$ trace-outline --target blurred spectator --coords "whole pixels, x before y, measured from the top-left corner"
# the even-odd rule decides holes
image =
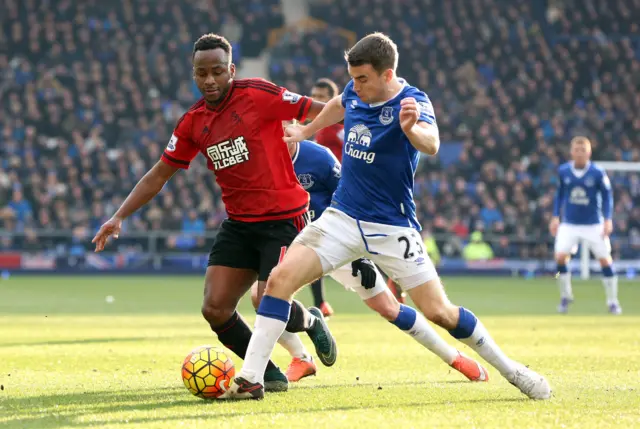
[[[269,54],[270,78],[294,91],[308,94],[317,78],[330,77],[343,86],[349,78],[342,54],[357,38],[373,31],[385,31],[397,42],[400,51],[399,74],[430,94],[443,143],[438,157],[423,157],[416,176],[415,198],[419,217],[435,238],[448,236],[445,254],[459,255],[459,240],[466,240],[470,231],[482,231],[500,256],[548,258],[553,253],[547,225],[551,211],[557,165],[567,159],[568,142],[573,135],[584,134],[592,139],[595,160],[640,161],[640,20],[640,3],[626,0],[550,0],[546,2],[487,0],[469,0],[463,6],[447,1],[317,0],[309,4],[312,17],[324,21],[286,32]],[[96,0],[50,0],[46,2],[7,0],[0,2],[0,178],[0,230],[36,232],[40,242],[46,234],[76,231],[63,245],[70,247],[95,230],[112,214],[134,184],[157,161],[179,117],[200,96],[191,79],[190,59],[193,41],[204,32],[220,31],[233,42],[235,63],[241,66],[243,58],[259,56],[266,48],[270,30],[284,25],[279,0],[171,0],[103,2]],[[125,224],[125,231],[172,230],[177,234],[162,245],[175,249],[200,249],[200,240],[194,238],[204,229],[215,229],[226,216],[215,179],[201,159],[169,182],[158,198]],[[640,231],[640,179],[639,174],[611,173],[615,199],[614,256],[631,255],[637,250]],[[0,248],[19,247],[33,239],[32,232],[23,242],[2,236]],[[521,245],[531,235],[539,240],[533,245]]]
[[[490,260],[494,258],[494,253],[490,245],[483,241],[483,234],[479,231],[475,231],[470,235],[471,241],[463,248],[463,258],[467,261],[473,261]]]

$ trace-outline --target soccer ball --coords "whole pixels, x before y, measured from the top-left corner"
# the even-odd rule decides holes
[[[225,352],[210,346],[202,346],[191,351],[184,360],[181,371],[184,384],[190,392],[196,396],[206,399],[213,399],[217,398],[227,391],[235,375],[235,368],[231,359],[227,356]]]

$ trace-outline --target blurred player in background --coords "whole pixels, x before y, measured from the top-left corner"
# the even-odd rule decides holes
[[[263,284],[295,237],[308,221],[308,194],[298,183],[283,136],[282,121],[316,116],[324,105],[293,93],[262,79],[236,79],[231,46],[225,38],[214,34],[205,34],[195,42],[192,55],[194,80],[203,97],[186,112],[178,122],[160,161],[140,180],[113,217],[102,226],[94,239],[97,251],[103,250],[109,236],[118,237],[123,221],[152,199],[179,169],[187,169],[195,156],[201,152],[207,159],[208,168],[215,173],[228,216],[223,222],[211,251],[205,278],[205,289],[202,313],[221,343],[243,359],[251,336],[251,329],[236,310],[238,302],[256,280]],[[288,330],[294,332],[307,331],[320,356],[330,353],[335,345],[318,309],[307,310],[298,302],[293,302]],[[288,389],[287,377],[270,360],[264,373],[266,390],[281,391]]]
[[[315,141],[319,144],[329,149],[339,162],[342,158],[342,150],[344,133],[342,124],[334,124],[318,131],[314,137]],[[324,104],[340,93],[337,84],[333,81],[327,78],[323,78],[316,81],[311,91],[311,98]],[[334,313],[333,309],[325,298],[323,277],[314,281],[311,285],[311,289],[314,301],[314,305],[320,309],[325,317],[331,317]]]
[[[426,348],[439,352],[438,356],[472,381],[488,381],[487,372],[475,361],[465,356],[442,340],[423,316],[411,308],[400,304],[386,287],[383,277],[370,260],[358,259],[349,264],[345,265],[328,274],[332,278],[349,290],[356,291],[367,306],[398,327]],[[310,141],[305,140],[300,142],[289,142],[288,145],[294,168],[300,182],[310,195],[310,213],[312,220],[318,218],[330,204],[333,194],[338,186],[341,173],[341,166],[337,159],[328,149]],[[294,382],[318,372],[316,366],[298,335],[285,331],[277,341],[292,355],[292,361],[287,370],[286,374],[289,381]],[[400,313],[415,313],[415,320],[411,326],[401,323],[404,319]],[[256,283],[252,295],[254,306],[258,308],[260,292]],[[431,346],[434,341],[442,343],[437,347]]]
[[[571,254],[575,252],[580,241],[588,243],[589,249],[599,261],[602,268],[603,282],[608,310],[611,314],[618,315],[622,312],[618,299],[618,279],[613,269],[609,236],[612,232],[613,194],[608,176],[604,170],[590,162],[591,152],[591,142],[585,137],[579,136],[572,139],[570,152],[572,160],[560,166],[558,170],[558,184],[554,207],[553,217],[550,224],[550,232],[555,238],[555,256],[558,272],[557,279],[560,291],[561,301],[557,309],[561,313],[567,313],[569,304],[573,302],[571,275],[567,267]]]
[[[263,398],[262,375],[275,344],[285,328],[293,294],[304,285],[325,274],[362,257],[370,258],[403,287],[428,319],[445,329],[454,337],[470,347],[491,364],[511,383],[532,399],[548,399],[551,391],[546,379],[525,366],[508,358],[496,344],[483,324],[471,311],[450,302],[418,232],[420,228],[413,196],[414,175],[421,152],[433,155],[437,153],[440,144],[436,118],[430,101],[427,95],[396,76],[398,58],[397,47],[387,36],[376,32],[360,40],[345,55],[352,79],[341,94],[330,101],[312,123],[303,127],[291,126],[286,129],[286,141],[301,141],[320,129],[343,120],[346,134],[341,179],[331,204],[319,219],[308,225],[296,239],[282,261],[271,274],[255,321],[255,334],[251,340],[242,369],[238,372],[227,396],[234,398]],[[409,331],[417,319],[417,313],[410,307],[405,306],[394,323]],[[429,347],[437,354],[446,353],[447,343],[435,335]],[[478,377],[482,378],[482,368],[477,366]]]
[[[342,163],[342,155],[344,136],[344,126],[340,123],[336,123],[317,131],[314,137],[315,141],[319,144],[330,149],[337,159]],[[326,103],[336,96],[340,94],[337,84],[328,78],[322,78],[317,81],[312,88],[311,95],[312,99],[324,103]]]

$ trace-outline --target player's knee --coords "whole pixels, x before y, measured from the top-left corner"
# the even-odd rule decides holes
[[[423,311],[426,318],[433,323],[445,329],[450,330],[455,328],[457,324],[457,320],[459,313],[457,307],[451,304],[443,304],[434,305],[424,311]]]
[[[557,253],[555,257],[556,259],[556,263],[559,265],[565,265],[568,263],[569,259],[569,255],[564,253]]]
[[[293,271],[285,265],[279,265],[272,271],[267,282],[266,289],[266,293],[272,296],[274,292],[285,292],[289,286],[291,286],[294,275]]]
[[[606,267],[610,267],[612,264],[612,258],[610,257],[604,257],[599,259],[599,262],[602,268]]]
[[[235,310],[234,308],[228,308],[212,302],[204,302],[202,308],[202,314],[205,319],[212,326],[217,326],[223,324],[230,319],[233,314]]]
[[[389,321],[397,320],[396,319],[400,310],[400,306],[396,299],[389,293],[382,293],[378,295],[365,301],[366,304],[373,310],[377,312],[380,316]]]

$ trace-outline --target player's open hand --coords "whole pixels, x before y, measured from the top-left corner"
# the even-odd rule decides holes
[[[551,235],[555,237],[557,234],[560,222],[558,217],[553,217],[550,223],[549,228]]]
[[[93,237],[92,243],[96,243],[95,252],[99,252],[103,250],[107,241],[108,237],[112,235],[116,239],[118,238],[122,225],[122,219],[115,217],[113,217],[103,224],[98,232],[94,238]]]
[[[414,97],[409,97],[401,100],[401,108],[399,116],[400,123],[402,130],[406,133],[410,131],[413,126],[417,123],[420,115],[420,108]]]
[[[611,219],[609,219],[604,221],[603,230],[603,237],[607,237],[610,236],[613,231],[613,224]]]
[[[288,143],[296,143],[305,140],[306,136],[305,136],[303,127],[299,125],[295,124],[296,125],[289,125],[284,128],[284,141]]]

